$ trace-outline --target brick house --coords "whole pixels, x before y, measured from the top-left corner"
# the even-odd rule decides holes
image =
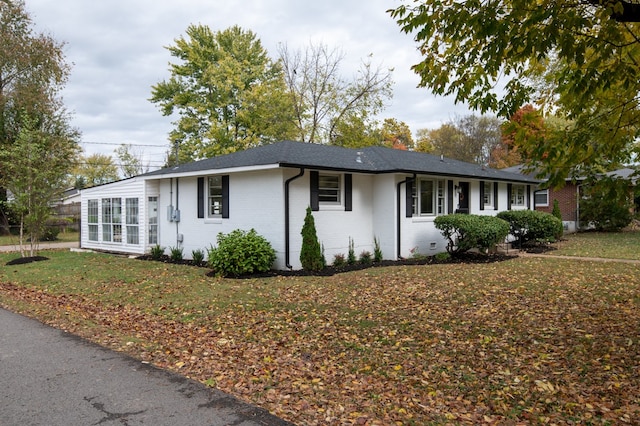
[[[584,178],[579,178],[575,179],[566,179],[564,187],[555,189],[551,188],[544,189],[539,187],[534,193],[534,206],[535,210],[552,213],[554,200],[558,201],[565,232],[575,232],[581,228],[580,219],[580,208],[581,188]],[[625,179],[631,179],[635,182],[632,178],[635,170],[628,168],[623,168],[607,173],[608,175]],[[521,173],[523,165],[516,165],[502,170],[515,173]],[[531,173],[527,176],[534,177],[535,173]],[[543,187],[544,183],[539,186]]]

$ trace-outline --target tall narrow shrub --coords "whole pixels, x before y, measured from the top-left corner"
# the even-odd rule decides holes
[[[323,256],[321,246],[318,240],[316,231],[314,218],[310,207],[307,207],[305,219],[301,233],[302,237],[302,246],[300,254],[300,261],[303,269],[313,271],[318,271],[322,269],[324,265]]]

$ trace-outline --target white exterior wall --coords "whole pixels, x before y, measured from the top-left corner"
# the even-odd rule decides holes
[[[206,252],[212,246],[216,246],[218,233],[228,233],[236,229],[249,230],[253,228],[270,242],[280,258],[284,252],[284,216],[283,171],[278,169],[229,174],[229,218],[207,218],[207,175],[202,175],[205,179],[205,218],[197,218],[197,176],[168,179],[164,179],[160,182],[159,215],[159,243],[164,249],[168,255],[171,247],[182,247],[185,259],[191,259],[193,250],[201,249]],[[180,210],[180,222],[173,222],[168,219],[167,208],[170,205]],[[182,234],[182,242],[178,242],[178,234]]]
[[[82,247],[119,252],[141,254],[149,251],[148,236],[148,196],[158,196],[158,243],[168,255],[171,247],[181,247],[185,258],[191,258],[193,250],[200,249],[206,251],[211,245],[215,246],[218,233],[228,233],[236,229],[248,230],[253,228],[270,242],[278,257],[273,268],[286,270],[285,247],[285,206],[284,193],[285,181],[298,173],[299,169],[272,169],[225,173],[229,175],[229,218],[197,218],[197,176],[148,180],[134,178],[82,191],[81,236]],[[374,237],[379,240],[384,259],[397,260],[398,220],[400,224],[400,257],[409,258],[416,254],[431,255],[446,251],[446,241],[434,225],[435,216],[406,217],[406,183],[400,185],[400,210],[396,209],[398,184],[412,175],[385,175],[352,174],[352,211],[344,211],[344,178],[342,178],[342,203],[338,205],[320,205],[319,211],[313,212],[318,238],[324,249],[326,260],[331,265],[336,254],[347,256],[349,248],[349,238],[353,239],[356,258],[364,251],[374,253]],[[123,243],[102,242],[101,216],[99,224],[99,242],[88,241],[87,204],[88,199],[122,198]],[[307,208],[310,204],[310,171],[306,169],[304,175],[290,182],[290,249],[289,264],[294,269],[301,269],[299,258],[302,242],[301,232]],[[461,181],[469,183],[469,212],[473,214],[494,215],[507,208],[507,183],[498,183],[498,210],[490,209],[480,210],[480,181],[468,179],[449,179],[457,187]],[[125,198],[138,198],[140,244],[126,245]],[[169,205],[180,210],[180,222],[170,221],[166,211]],[[458,208],[458,194],[454,192],[453,209]],[[208,175],[204,174],[205,182],[205,197],[208,190],[206,180]],[[529,204],[533,206],[533,190]],[[527,208],[514,206],[513,209]]]
[[[341,254],[347,257],[349,248],[349,237],[354,241],[354,251],[357,258],[364,251],[369,251],[373,257],[374,244],[373,240],[374,236],[372,216],[371,212],[373,207],[373,177],[369,175],[352,174],[352,211],[345,211],[344,200],[344,189],[342,193],[342,205],[324,205],[320,202],[319,211],[312,212],[319,242],[324,246],[324,253],[328,264],[332,263],[336,254]],[[310,174],[308,169],[303,176],[293,181],[290,186],[290,263],[293,269],[301,269],[299,257],[302,245],[302,238],[301,233],[307,208],[310,204]],[[344,178],[341,182],[344,188]]]
[[[116,182],[96,187],[85,189],[81,191],[81,248],[94,249],[136,254],[143,254],[145,251],[145,242],[147,237],[146,230],[146,220],[147,210],[145,181],[139,178],[133,178]],[[113,242],[103,241],[102,222],[102,198],[121,198],[122,206],[122,242]],[[138,226],[139,244],[127,244],[126,213],[126,198],[138,198],[138,206],[139,222]],[[89,241],[88,230],[88,199],[98,200],[98,241]]]
[[[372,192],[373,200],[373,234],[379,241],[383,255],[383,259],[392,260],[396,260],[397,212],[396,184],[400,180],[394,175],[376,175],[371,177],[373,186]],[[403,197],[401,197],[404,203]]]

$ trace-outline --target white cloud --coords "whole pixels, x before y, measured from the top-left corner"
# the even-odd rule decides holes
[[[217,31],[237,25],[256,34],[272,57],[276,57],[278,44],[285,43],[292,49],[303,48],[311,42],[341,49],[345,55],[342,71],[349,78],[365,58],[371,53],[373,63],[393,70],[394,96],[381,118],[392,117],[407,123],[414,133],[421,128],[434,128],[456,116],[470,113],[464,106],[453,104],[452,100],[434,96],[426,89],[416,88],[419,78],[409,68],[421,59],[410,36],[403,33],[386,11],[400,4],[392,0],[326,0],[322,2],[304,2],[297,0],[226,0],[114,0],[107,2],[89,2],[85,0],[27,0],[26,5],[38,30],[48,32],[57,40],[66,43],[67,60],[73,64],[72,73],[63,95],[67,108],[75,114],[73,124],[82,131],[84,141],[102,143],[85,145],[86,151],[111,154],[114,148],[123,143],[149,145],[145,152],[152,162],[163,160],[166,149],[151,146],[166,144],[171,124],[149,100],[152,85],[169,77],[168,64],[172,59],[165,47],[184,34],[189,24],[204,24]]]

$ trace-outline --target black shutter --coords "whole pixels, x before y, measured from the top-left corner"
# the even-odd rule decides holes
[[[310,171],[310,206],[312,211],[319,211],[319,171]]]
[[[222,218],[229,218],[229,175],[223,175],[222,178]]]
[[[480,181],[480,197],[479,208],[480,210],[484,210],[484,181]]]
[[[352,211],[352,174],[345,174],[344,176],[345,194],[345,211]]]
[[[512,185],[513,184],[509,183],[507,185],[507,210],[511,210],[511,201],[512,189]]]
[[[205,195],[204,188],[204,177],[199,177],[197,180],[197,218],[205,218],[205,203],[204,199]]]
[[[494,182],[493,190],[494,204],[494,210],[498,210],[498,182]]]
[[[413,216],[413,211],[412,207],[414,191],[415,188],[414,183],[417,187],[418,181],[415,179],[407,179],[406,184],[406,207],[405,205],[406,212],[405,217],[409,218]]]
[[[531,186],[529,185],[527,185],[527,196],[526,203],[527,209],[530,209],[531,207],[530,201],[531,197]]]
[[[452,180],[448,180],[447,183],[447,213],[452,215],[453,211],[453,207],[454,189],[454,185]]]

